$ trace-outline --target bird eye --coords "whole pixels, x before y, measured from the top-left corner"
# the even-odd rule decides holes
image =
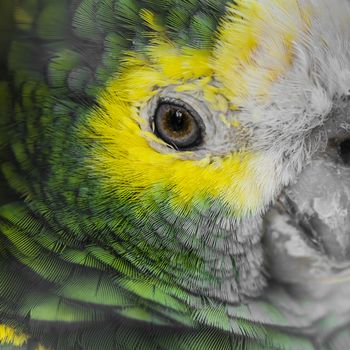
[[[169,144],[174,146],[179,149],[185,149],[197,146],[202,142],[202,129],[201,127],[202,121],[198,114],[191,108],[182,103],[170,102],[161,102],[156,109],[153,121],[156,135]]]

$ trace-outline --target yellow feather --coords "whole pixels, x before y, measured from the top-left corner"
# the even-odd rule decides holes
[[[269,0],[262,2],[254,0],[240,0],[229,6],[228,13],[219,30],[218,40],[214,53],[213,68],[218,79],[226,89],[227,96],[231,101],[248,96],[260,95],[267,95],[272,83],[282,75],[290,66],[293,60],[293,42],[299,34],[306,30],[308,26],[308,9],[300,7],[298,1],[282,0]],[[250,84],[253,80],[254,84]]]
[[[164,28],[158,23],[155,15],[152,11],[145,9],[141,9],[140,14],[141,19],[143,19],[147,26],[154,31],[160,33],[164,31]]]
[[[15,346],[21,346],[27,342],[29,338],[26,334],[19,332],[13,328],[5,325],[0,325],[0,345],[3,344],[11,344]]]

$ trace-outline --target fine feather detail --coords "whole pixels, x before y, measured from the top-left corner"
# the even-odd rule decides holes
[[[349,2],[341,0],[335,6],[324,0],[315,1],[253,0],[231,2],[206,0],[166,1],[107,0],[57,1],[44,0],[40,2],[20,1],[14,13],[14,30],[8,50],[8,83],[0,82],[1,114],[7,117],[1,145],[7,152],[1,160],[3,175],[18,194],[10,197],[1,195],[0,226],[0,315],[10,323],[23,325],[31,336],[56,349],[254,349],[312,350],[317,348],[302,329],[310,326],[309,319],[300,320],[301,308],[291,304],[282,287],[268,289],[263,248],[261,215],[284,186],[296,177],[312,154],[324,145],[322,137],[310,138],[310,132],[323,125],[332,108],[334,98],[349,94]],[[159,95],[169,94],[178,98],[190,95],[194,105],[206,113],[207,131],[212,136],[204,149],[183,154],[152,137],[148,114]],[[1,325],[5,340],[16,342],[13,329]],[[329,349],[341,349],[344,333],[333,339]]]

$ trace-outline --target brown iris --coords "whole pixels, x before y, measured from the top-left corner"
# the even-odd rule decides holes
[[[193,111],[183,106],[170,102],[164,102],[159,105],[155,113],[154,120],[155,131],[158,136],[159,137],[169,144],[181,149],[185,149],[199,145],[202,140],[201,129],[198,122],[199,116]]]

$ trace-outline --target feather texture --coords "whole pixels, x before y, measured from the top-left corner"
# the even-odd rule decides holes
[[[2,2],[0,9],[2,21],[0,50],[1,54],[0,97],[0,141],[2,174],[0,180],[0,349],[34,349],[223,350],[316,350],[314,339],[298,332],[300,324],[267,298],[260,297],[266,286],[260,222],[256,219],[280,187],[268,181],[260,183],[259,178],[268,174],[273,163],[248,151],[222,157],[222,152],[199,160],[186,153],[186,159],[179,157],[172,150],[153,152],[152,142],[161,147],[138,113],[145,102],[155,97],[158,92],[175,87],[176,93],[191,93],[209,103],[226,125],[240,125],[238,120],[227,121],[224,114],[240,109],[226,97],[239,100],[247,91],[255,97],[257,81],[266,87],[291,66],[292,43],[305,28],[305,13],[285,1],[265,1],[266,9],[258,1],[194,0],[18,0]],[[262,58],[250,56],[265,33],[262,29],[271,18],[277,21],[272,38],[261,50]],[[324,350],[342,350],[350,335],[342,332],[329,340]],[[291,13],[284,22],[277,16],[286,9]],[[247,81],[255,68],[257,80]]]

